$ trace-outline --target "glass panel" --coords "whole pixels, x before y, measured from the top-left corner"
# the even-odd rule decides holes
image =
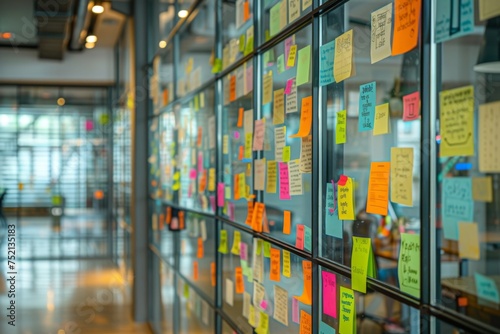
[[[262,7],[262,19],[261,23],[262,31],[262,40],[266,41],[278,34],[281,31],[312,10],[312,0],[264,0],[261,5]]]
[[[222,165],[223,171],[219,171],[219,175],[222,175],[222,180],[224,187],[224,191],[225,203],[222,212],[223,217],[244,224],[247,216],[247,186],[250,193],[253,179],[252,156],[253,154],[252,147],[248,147],[247,151],[247,157],[245,157],[245,138],[248,133],[252,137],[253,127],[253,70],[252,61],[249,61],[232,72],[223,78],[224,95],[223,97],[224,105],[222,113],[222,150],[218,149],[222,154]],[[245,114],[251,123],[245,127],[244,124]]]
[[[180,315],[179,320],[179,333],[183,333],[187,334],[194,333],[205,333],[209,334],[214,332],[215,324],[214,310],[210,306],[204,299],[197,294],[195,290],[191,287],[179,276],[177,276],[178,285],[177,288],[177,293],[180,300],[179,311]]]
[[[322,255],[338,263],[351,266],[352,236],[369,238],[375,261],[377,279],[398,287],[398,263],[402,234],[420,234],[420,117],[408,118],[403,102],[409,94],[419,94],[420,57],[419,46],[400,56],[390,56],[390,50],[379,61],[371,50],[370,35],[372,31],[370,13],[380,8],[380,4],[354,0],[322,16],[322,44],[320,51],[321,63],[325,70],[318,78],[322,87],[322,108],[327,121],[323,123],[326,133],[325,148],[322,155],[326,158],[326,178],[322,183]],[[339,51],[342,43],[347,55],[344,60],[346,72],[332,68],[334,61],[341,63]],[[388,17],[387,6],[379,12],[375,17]],[[347,181],[341,179],[342,175],[349,177]],[[354,50],[351,58],[349,49]],[[352,66],[348,65],[352,58]],[[416,107],[418,111],[418,97]]]
[[[312,27],[308,26],[262,54],[262,63],[262,117],[265,121],[265,132],[263,148],[264,167],[266,171],[265,189],[263,196],[268,223],[264,222],[263,231],[270,233],[273,237],[311,252],[312,176],[312,146],[316,138],[311,133],[311,123],[313,118],[312,85],[310,77],[312,50],[311,45]],[[289,216],[285,225],[285,214]]]
[[[223,1],[222,30],[222,39],[223,47],[222,68],[224,69],[244,56],[252,52],[254,47],[253,22],[253,0],[238,0],[235,2]]]

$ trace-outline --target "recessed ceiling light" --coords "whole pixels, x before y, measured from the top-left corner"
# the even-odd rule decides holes
[[[91,43],[95,43],[97,40],[97,36],[96,36],[92,34],[90,36],[89,34],[86,38],[86,42]]]
[[[85,48],[90,49],[94,48],[95,47],[95,43],[92,43],[89,42],[85,43]]]
[[[100,5],[97,4],[92,7],[92,12],[98,14],[100,14],[104,12],[104,7],[101,5]]]
[[[181,18],[184,18],[188,16],[188,11],[186,10],[181,10],[178,12],[178,16]]]
[[[167,42],[162,40],[162,41],[159,42],[159,47],[161,48],[165,48],[167,44]]]

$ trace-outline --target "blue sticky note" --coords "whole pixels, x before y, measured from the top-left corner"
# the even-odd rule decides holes
[[[453,177],[451,178],[444,178],[442,185],[442,217],[444,237],[447,239],[458,240],[458,222],[473,222],[474,214],[474,203],[472,195],[472,179],[469,177]]]
[[[335,47],[335,40],[334,40],[321,46],[320,47],[320,73],[319,80],[320,86],[324,86],[335,82],[333,72],[334,63]]]
[[[312,243],[312,233],[311,228],[307,227],[309,226],[304,226],[304,248],[309,251],[311,251]]]
[[[441,0],[442,1],[436,1],[435,42],[438,43],[469,34],[474,31],[474,0],[465,0],[457,1],[449,0],[445,1]]]
[[[475,280],[476,286],[477,296],[482,299],[499,304],[500,300],[498,289],[494,280],[486,276],[482,275],[478,273],[475,273]]]
[[[374,120],[376,101],[376,82],[372,82],[360,86],[359,106],[359,110],[358,131],[360,132],[372,130],[374,126]]]
[[[331,327],[322,321],[320,321],[320,326],[319,333],[322,334],[334,334],[336,333],[335,329]]]
[[[336,199],[333,189],[334,189],[332,183],[326,183],[326,197],[325,202],[326,200],[325,211],[325,231],[326,235],[327,235],[343,239],[343,221],[339,220],[338,215],[338,211],[335,205]]]

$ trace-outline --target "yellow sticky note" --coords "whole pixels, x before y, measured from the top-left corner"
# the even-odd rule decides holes
[[[283,276],[290,278],[291,276],[291,268],[290,253],[289,251],[283,250]]]
[[[297,51],[297,45],[292,45],[290,48],[287,61],[287,65],[288,67],[292,67],[295,66],[295,63]]]
[[[255,318],[255,307],[252,305],[250,305],[249,308],[248,322],[252,327],[256,327]]]
[[[355,220],[355,214],[354,191],[353,182],[351,178],[347,178],[347,180],[344,185],[338,185],[338,212],[340,220]]]
[[[256,333],[259,334],[268,334],[269,330],[269,317],[267,313],[260,311],[259,320],[259,324],[257,328],[256,329]]]
[[[346,110],[342,110],[344,111],[337,112],[336,136],[336,144],[342,144],[346,143],[346,127],[347,117]]]
[[[479,110],[478,123],[479,121],[478,132],[478,153],[479,171],[483,173],[500,173],[500,147],[498,137],[498,131],[500,127],[500,101],[498,101],[479,105]]]
[[[263,102],[262,102],[264,105],[269,103],[272,102],[273,96],[273,74],[271,70],[269,73],[263,76]]]
[[[231,250],[231,254],[238,255],[240,255],[240,248],[241,236],[240,232],[235,230],[233,234],[233,242]]]
[[[334,69],[334,77],[336,82],[338,83],[342,81],[351,77],[353,70],[353,30],[351,29],[335,39],[335,46]]]
[[[370,170],[368,190],[366,212],[386,216],[388,212],[388,204],[390,168],[390,162],[372,162]]]
[[[374,124],[373,135],[380,135],[389,133],[389,105],[390,104],[386,103],[381,105],[377,105],[375,109],[375,117]]]
[[[474,155],[474,86],[468,86],[440,92],[440,129],[441,139],[440,152],[442,157],[455,156],[470,156]]]
[[[229,253],[228,252],[228,245],[227,234],[227,230],[220,230],[220,238],[218,252],[225,254]]]
[[[209,171],[208,191],[215,191],[216,185],[216,172],[215,168],[210,168]]]
[[[284,89],[280,89],[275,91],[274,92],[273,114],[273,125],[278,125],[284,123]]]
[[[246,133],[245,136],[244,156],[245,159],[252,159],[252,152],[253,134],[251,133]]]
[[[414,157],[413,148],[401,148],[393,147],[391,150],[391,170],[390,174],[391,184],[391,202],[397,203],[409,206],[413,206],[413,169]]]
[[[480,253],[478,232],[478,228],[476,223],[472,222],[458,222],[459,238],[459,257],[469,259],[476,260],[480,260]]]
[[[493,202],[493,198],[492,179],[490,175],[486,177],[474,177],[472,180],[473,194],[473,198],[475,201],[486,202]]]
[[[223,154],[228,154],[229,146],[229,137],[228,135],[224,135],[223,138]]]
[[[286,146],[284,147],[283,148],[283,158],[282,156],[283,162],[289,162],[290,160],[290,146]]]
[[[276,193],[277,173],[277,164],[275,160],[271,160],[267,162],[267,171],[266,175],[267,179],[266,182],[267,186],[266,188],[266,192],[271,193]]]

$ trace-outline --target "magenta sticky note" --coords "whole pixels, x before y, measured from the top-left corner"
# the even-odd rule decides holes
[[[298,300],[294,297],[292,299],[292,320],[293,322],[298,324],[299,322],[299,304]]]
[[[323,312],[327,315],[337,319],[337,315],[336,300],[337,302],[336,294],[337,290],[336,283],[336,275],[326,271],[322,271],[322,290],[323,296],[322,295],[323,304]]]
[[[262,300],[260,304],[260,307],[264,310],[268,309],[267,308],[268,303],[267,302],[266,300]]]
[[[410,121],[418,119],[420,116],[420,95],[419,90],[415,92],[407,95],[403,97],[403,121]]]
[[[192,179],[196,179],[197,177],[197,173],[196,168],[195,170],[194,168],[190,170],[189,174],[189,178]]]
[[[286,95],[291,94],[291,91],[293,86],[294,78],[290,78],[292,79],[288,79],[286,83],[284,94]]]
[[[224,206],[225,192],[225,186],[223,182],[219,182],[217,188],[217,205],[218,207],[222,207]]]
[[[291,47],[294,43],[294,36],[291,36],[285,40],[285,59],[284,64],[285,62],[285,68],[288,69],[291,67],[287,66],[290,50]]]
[[[304,249],[304,232],[305,230],[304,225],[300,224],[298,224],[296,228],[296,242],[295,247],[302,250]]]
[[[235,139],[239,139],[240,137],[240,133],[238,131],[234,131],[233,135]]]
[[[248,255],[247,248],[247,244],[243,242],[240,242],[240,256],[241,260],[243,260],[247,261],[248,259],[247,253]]]
[[[234,203],[230,202],[228,202],[228,215],[230,219],[234,221],[235,219],[235,207]]]
[[[200,151],[198,154],[198,172],[201,173],[203,172],[203,152]]]
[[[92,120],[86,120],[85,125],[86,132],[87,131],[92,131],[94,128],[94,124]]]
[[[289,186],[289,174],[288,163],[284,162],[279,162],[279,178],[280,186],[279,184],[280,191],[279,196],[280,200],[287,200],[291,199],[290,195]]]

